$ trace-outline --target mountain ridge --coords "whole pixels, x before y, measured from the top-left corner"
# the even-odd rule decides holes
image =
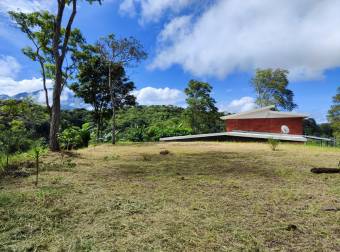
[[[70,110],[80,108],[84,108],[89,109],[90,107],[89,105],[85,104],[81,98],[75,97],[74,93],[69,89],[65,88],[61,96],[61,105],[62,109]],[[0,94],[0,100],[9,100],[7,99],[22,100],[28,98],[30,98],[35,102],[42,105],[45,105],[45,95],[44,90],[35,90],[37,91],[27,92],[22,92],[11,96],[6,94]],[[49,100],[51,101],[52,99],[51,94],[52,88],[48,89],[49,93]]]

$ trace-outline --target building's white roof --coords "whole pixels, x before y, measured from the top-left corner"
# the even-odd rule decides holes
[[[206,134],[188,135],[184,136],[168,137],[164,138],[160,138],[160,141],[171,141],[190,140],[199,139],[203,141],[204,141],[204,138],[215,137],[223,136],[251,138],[258,139],[271,139],[269,138],[285,141],[304,142],[308,141],[307,140],[304,136],[300,135],[285,134],[273,133],[257,132],[237,131],[233,131],[231,132],[212,133]]]
[[[305,114],[304,114],[288,112],[281,112],[273,110],[276,107],[274,105],[261,108],[235,114],[219,117],[223,120],[232,119],[249,119],[268,118],[304,118],[309,116]]]

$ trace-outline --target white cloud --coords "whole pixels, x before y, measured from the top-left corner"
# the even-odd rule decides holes
[[[42,10],[51,10],[55,3],[51,0],[1,0],[0,3],[0,12],[7,14],[8,11],[19,11],[27,13]]]
[[[0,55],[0,78],[7,77],[15,77],[19,71],[20,71],[21,67],[17,60],[13,57],[12,56],[8,56]]]
[[[179,105],[183,103],[185,99],[184,93],[180,90],[176,89],[171,89],[167,87],[165,88],[160,88],[146,87],[139,90],[133,92],[137,99],[137,102],[142,105]]]
[[[170,12],[174,13],[178,13],[183,9],[188,6],[196,0],[123,0],[120,6],[120,11],[129,15],[135,15],[136,9],[140,9],[141,16],[140,21],[141,23],[148,22],[153,22],[158,21],[161,17],[163,15]]]
[[[175,64],[181,65],[186,70],[197,76],[214,76],[222,78],[231,73],[237,71],[249,72],[256,68],[279,67],[289,69],[291,79],[315,79],[322,78],[325,70],[340,66],[340,17],[339,13],[340,7],[340,0],[275,0],[251,0],[247,1],[231,0],[218,0],[201,14],[192,18],[190,22],[182,17],[176,17],[166,25],[160,34],[161,44],[152,65],[153,68],[165,69]],[[152,16],[162,15],[163,11],[157,11],[158,15],[148,15]],[[166,6],[169,1],[165,1],[161,6]],[[149,16],[144,12],[143,16]],[[150,13],[154,13],[151,8]]]
[[[135,16],[136,12],[135,0],[125,0],[121,3],[119,8],[121,13],[127,14],[132,17],[133,16]]]
[[[191,18],[193,17],[189,16],[181,16],[173,19],[167,24],[161,32],[158,37],[158,41],[161,43],[170,42],[174,43],[173,39],[176,38],[181,37],[181,38],[187,35],[190,31],[189,27],[190,27]]]
[[[34,77],[31,79],[16,80],[17,74],[21,71],[21,66],[15,58],[11,56],[0,55],[0,94],[5,94],[11,96],[20,93],[27,92],[31,92],[42,89],[43,87],[41,78],[36,78]],[[52,87],[52,81],[48,79],[47,84],[48,87]]]
[[[255,99],[251,97],[246,96],[239,99],[234,100],[231,102],[229,104],[220,106],[220,111],[235,113],[248,111],[255,108],[256,107],[255,100]]]
[[[41,78],[37,78],[33,77],[32,79],[27,79],[19,80],[19,81],[12,79],[14,78],[6,77],[4,78],[0,77],[0,94],[5,94],[11,96],[12,96],[19,93],[26,92],[33,92],[39,90],[41,90],[43,87]],[[47,85],[50,89],[52,86],[52,82],[53,81],[49,80],[47,81]]]
[[[9,96],[13,96],[24,93],[28,93],[20,96],[21,97],[30,97],[36,102],[45,106],[46,102],[45,97],[45,92],[43,91],[42,78],[35,78],[16,81],[10,78],[4,79],[0,78],[0,95],[4,94]],[[80,108],[84,108],[91,109],[90,105],[84,103],[82,99],[75,96],[72,90],[65,86],[62,93],[60,98],[62,107],[67,109]],[[47,80],[47,86],[49,89],[48,95],[49,97],[49,102],[52,106],[52,80]]]
[[[25,40],[22,40],[23,35],[18,29],[14,29],[14,23],[10,21],[8,13],[10,11],[18,11],[26,13],[43,10],[53,11],[56,6],[56,0],[0,0],[0,37],[9,41],[12,45],[16,45],[18,47],[23,47]]]

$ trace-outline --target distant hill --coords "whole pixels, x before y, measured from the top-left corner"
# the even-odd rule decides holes
[[[4,94],[0,94],[0,100],[6,100],[12,98],[9,96]]]
[[[90,106],[84,103],[82,99],[75,97],[73,93],[70,89],[66,88],[63,92],[61,96],[61,103],[62,109],[71,110],[77,108],[90,108]],[[44,90],[36,90],[38,91],[28,92],[24,92],[16,94],[12,96],[11,96],[4,94],[0,94],[0,100],[6,100],[10,99],[21,100],[28,98],[30,98],[34,101],[40,104],[44,105],[45,103],[45,97]],[[49,89],[50,96],[52,93],[52,89]]]

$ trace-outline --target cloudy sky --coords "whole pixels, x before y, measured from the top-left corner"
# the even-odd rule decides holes
[[[81,29],[88,42],[93,42],[100,37],[115,32],[119,37],[133,36],[140,40],[150,56],[141,66],[128,71],[130,78],[136,83],[137,89],[135,93],[140,104],[172,104],[182,106],[186,103],[183,91],[190,78],[209,82],[213,87],[213,95],[220,109],[235,112],[248,110],[254,108],[254,93],[250,85],[250,80],[256,68],[281,67],[289,70],[290,87],[295,93],[296,103],[300,106],[296,111],[308,113],[319,122],[325,122],[327,110],[331,104],[331,99],[340,83],[340,0],[250,0],[246,1],[230,0],[105,0],[101,6],[97,5],[80,4],[75,26]],[[7,16],[7,11],[19,9],[26,12],[43,9],[55,11],[55,0],[0,0],[0,94],[12,95],[22,92],[42,89],[38,66],[27,59],[21,52],[21,48],[29,44],[24,35],[14,28]]]

